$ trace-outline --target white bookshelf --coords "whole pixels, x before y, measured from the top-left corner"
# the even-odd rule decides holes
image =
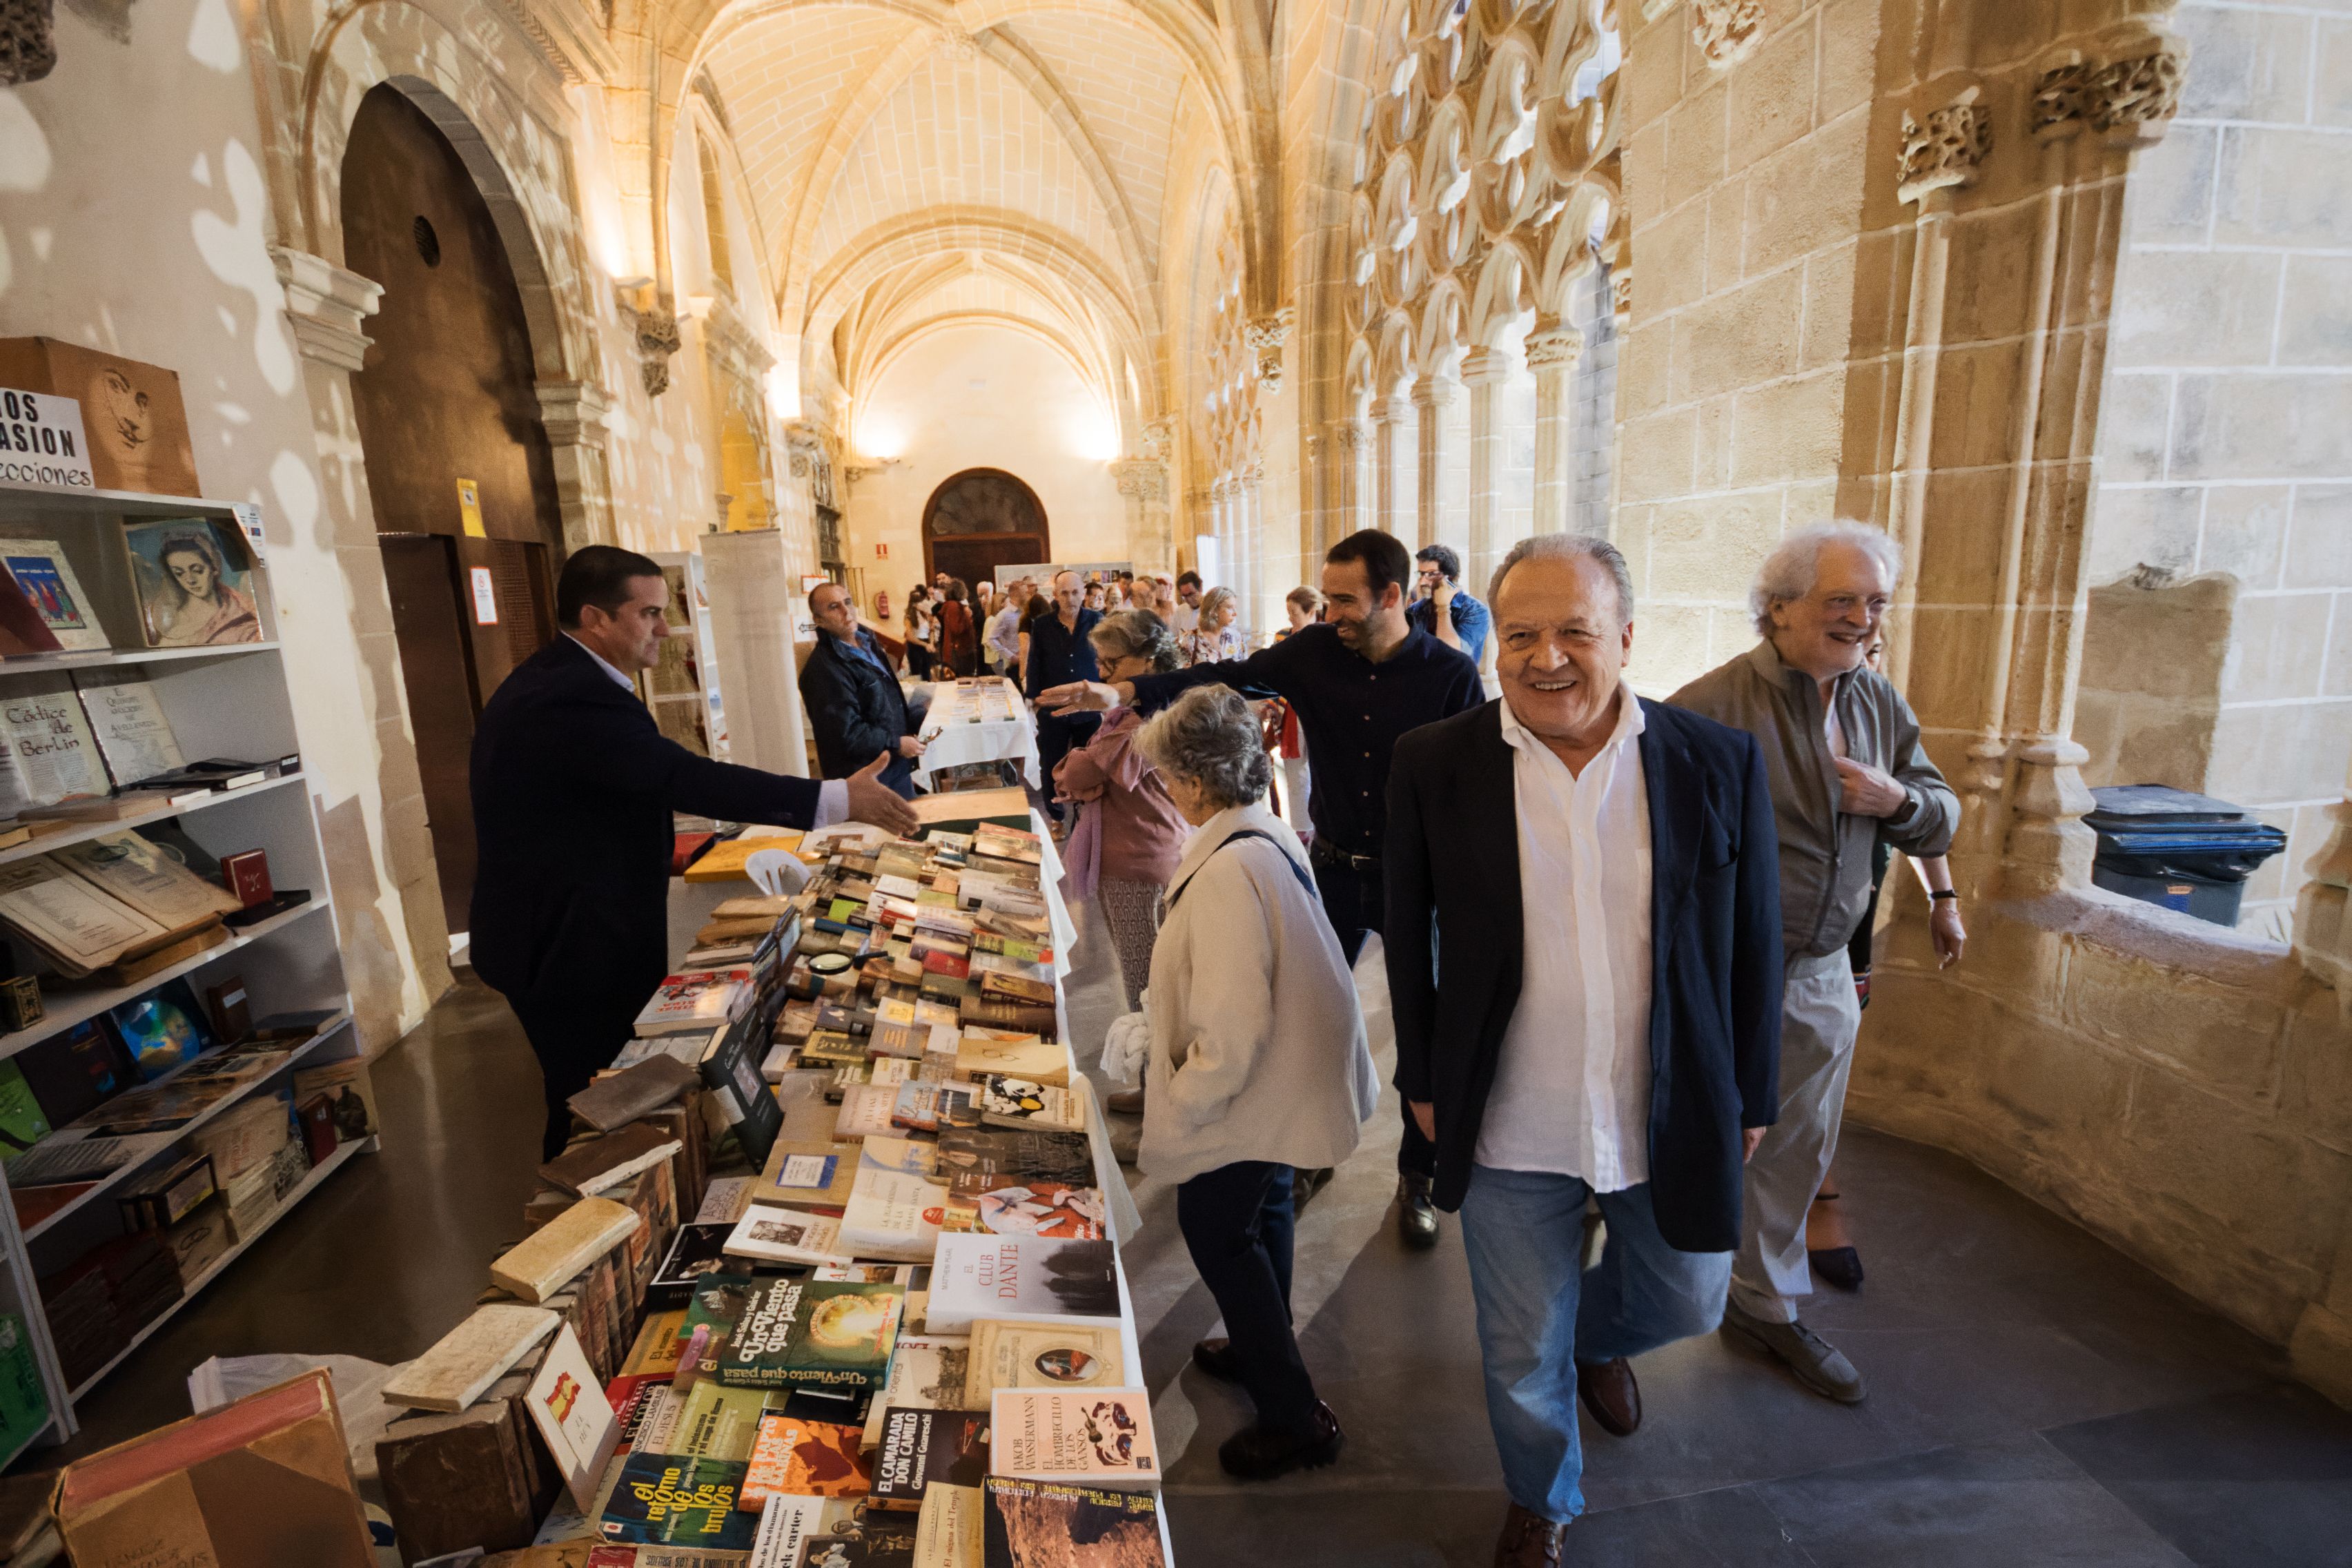
[[[42,1307],[39,1282],[123,1232],[117,1190],[179,1156],[188,1137],[252,1096],[284,1093],[294,1071],[359,1057],[314,802],[300,772],[175,808],[161,805],[117,821],[79,823],[0,852],[0,867],[110,833],[173,822],[191,841],[215,857],[261,847],[278,890],[308,890],[310,900],[230,932],[227,940],[122,987],[41,974],[44,1016],[27,1028],[0,1035],[0,1062],[14,1060],[77,1026],[182,979],[200,1001],[206,987],[235,978],[244,982],[252,1017],[323,1010],[332,1017],[288,1059],[162,1139],[150,1152],[24,1229],[0,1175],[0,1309],[23,1317],[50,1397],[51,1421],[33,1442],[62,1442],[79,1428],[74,1406],[280,1218],[377,1139],[341,1144],[295,1188],[256,1235],[243,1237],[191,1279],[171,1309],[131,1332],[120,1352],[68,1386]],[[236,526],[234,510],[225,502],[114,492],[0,486],[0,536],[58,542],[113,649],[32,655],[0,660],[0,697],[56,685],[78,672],[118,668],[151,681],[185,757],[271,760],[299,752],[267,563],[256,569],[252,585],[264,640],[218,647],[154,649],[140,647],[137,599],[119,536],[126,521],[205,518]],[[10,936],[21,969],[43,969],[33,944]]]

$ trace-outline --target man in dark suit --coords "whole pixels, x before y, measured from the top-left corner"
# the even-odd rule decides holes
[[[823,784],[703,759],[661,735],[631,678],[656,663],[668,589],[656,563],[613,546],[588,546],[568,558],[557,585],[559,636],[509,675],[482,711],[472,744],[469,777],[479,861],[469,923],[473,968],[514,1007],[542,1068],[549,1114],[542,1145],[549,1159],[562,1150],[570,1121],[565,1100],[614,1058],[667,970],[667,897],[675,811],[727,820],[811,827],[854,816],[901,833],[915,826],[912,810],[877,779],[887,759],[878,755],[855,778]]]
[[[923,752],[896,675],[872,633],[857,626],[854,604],[845,587],[826,583],[810,593],[809,605],[820,636],[799,677],[799,689],[814,733],[821,771],[827,779],[849,776],[879,752],[889,756],[879,780],[905,798],[913,799],[912,767]]]
[[[1717,1325],[1740,1232],[1742,1164],[1775,1116],[1781,965],[1774,814],[1759,749],[1749,735],[1638,698],[1621,680],[1633,642],[1632,587],[1622,557],[1603,540],[1559,533],[1528,540],[1507,555],[1492,584],[1501,700],[1403,735],[1391,762],[1386,841],[1386,942],[1401,1097],[1438,1152],[1434,1203],[1460,1211],[1475,1295],[1491,1423],[1511,1500],[1495,1562],[1506,1568],[1553,1568],[1582,1503],[1576,1394],[1606,1430],[1628,1436],[1641,1421],[1630,1356]],[[1600,1265],[1583,1271],[1583,1213],[1596,1194],[1609,1237]]]

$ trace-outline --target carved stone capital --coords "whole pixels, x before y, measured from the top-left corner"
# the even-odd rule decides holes
[[[1459,373],[1461,381],[1466,387],[1495,386],[1508,378],[1512,367],[1510,355],[1492,348],[1481,347],[1467,351],[1463,357]]]
[[[1632,318],[1633,267],[1629,263],[1614,268],[1611,272],[1609,281],[1612,318],[1622,329]]]
[[[1172,456],[1174,438],[1174,420],[1164,417],[1145,423],[1142,433],[1143,455],[1148,459],[1163,463]]]
[[[1694,42],[1712,68],[1727,71],[1748,57],[1760,40],[1764,20],[1761,0],[1690,0]]]
[[[282,246],[271,246],[272,261],[286,299],[286,313],[302,357],[354,374],[363,368],[365,353],[373,342],[361,331],[362,321],[378,310],[383,287],[367,278],[337,266],[318,256]]]
[[[828,461],[826,447],[821,432],[813,425],[798,420],[786,424],[784,431],[789,458],[789,473],[793,479],[812,479]]]
[[[1243,334],[1244,344],[1255,353],[1258,379],[1262,389],[1268,394],[1279,393],[1283,375],[1282,350],[1290,336],[1295,321],[1295,310],[1286,308],[1270,316],[1255,319],[1245,324]]]
[[[2087,126],[2115,146],[2141,149],[2159,142],[2178,109],[2188,62],[2189,46],[2181,37],[2134,23],[2086,50],[2064,47],[2045,57],[2031,103],[2030,126],[2036,139],[2053,140],[2073,136]]]
[[[1150,502],[1166,502],[1169,491],[1166,464],[1150,458],[1120,459],[1110,464],[1110,471],[1121,494],[1130,499]]]
[[[1434,376],[1424,375],[1416,379],[1412,387],[1410,396],[1411,403],[1416,409],[1430,410],[1444,409],[1454,402],[1454,383]]]
[[[1585,345],[1583,334],[1574,327],[1558,326],[1528,334],[1525,343],[1526,360],[1531,370],[1572,369],[1580,360]]]
[[[1990,113],[1979,102],[1979,89],[1971,86],[1955,101],[1927,113],[1924,125],[1906,110],[1902,121],[1902,142],[1897,172],[1897,195],[1905,203],[1917,203],[1932,191],[1971,184],[1991,145]]]
[[[1372,434],[1367,422],[1360,419],[1348,419],[1334,422],[1334,433],[1339,446],[1350,460],[1371,445]]]
[[[534,388],[541,411],[541,423],[551,446],[563,447],[595,444],[602,441],[604,418],[610,408],[610,399],[602,388],[591,383],[575,381],[541,381]]]
[[[616,285],[615,300],[622,318],[634,335],[639,360],[640,379],[647,396],[659,396],[670,384],[669,360],[683,344],[677,315],[659,303],[649,283],[633,289]]]

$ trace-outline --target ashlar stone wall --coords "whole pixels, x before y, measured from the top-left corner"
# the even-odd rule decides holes
[[[2103,464],[2088,575],[2095,585],[2076,736],[2090,752],[2089,784],[2159,782],[2255,806],[2290,842],[2248,887],[2241,928],[2284,942],[2306,865],[2329,831],[2352,752],[2352,19],[2339,5],[2187,2],[2174,21],[2192,51],[2179,116],[2163,143],[2144,155],[2126,205],[2129,238],[2119,268],[2099,447]]]

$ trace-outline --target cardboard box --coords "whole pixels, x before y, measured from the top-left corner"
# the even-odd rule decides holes
[[[373,1552],[328,1375],[322,1371],[305,1374],[213,1411],[172,1424],[64,1468],[51,1503],[71,1561],[79,1564],[201,1563],[236,1568],[376,1568]]]
[[[200,495],[184,403],[176,372],[54,339],[30,337],[0,339],[0,385],[69,397],[80,404],[90,469],[97,488],[186,497]]]

